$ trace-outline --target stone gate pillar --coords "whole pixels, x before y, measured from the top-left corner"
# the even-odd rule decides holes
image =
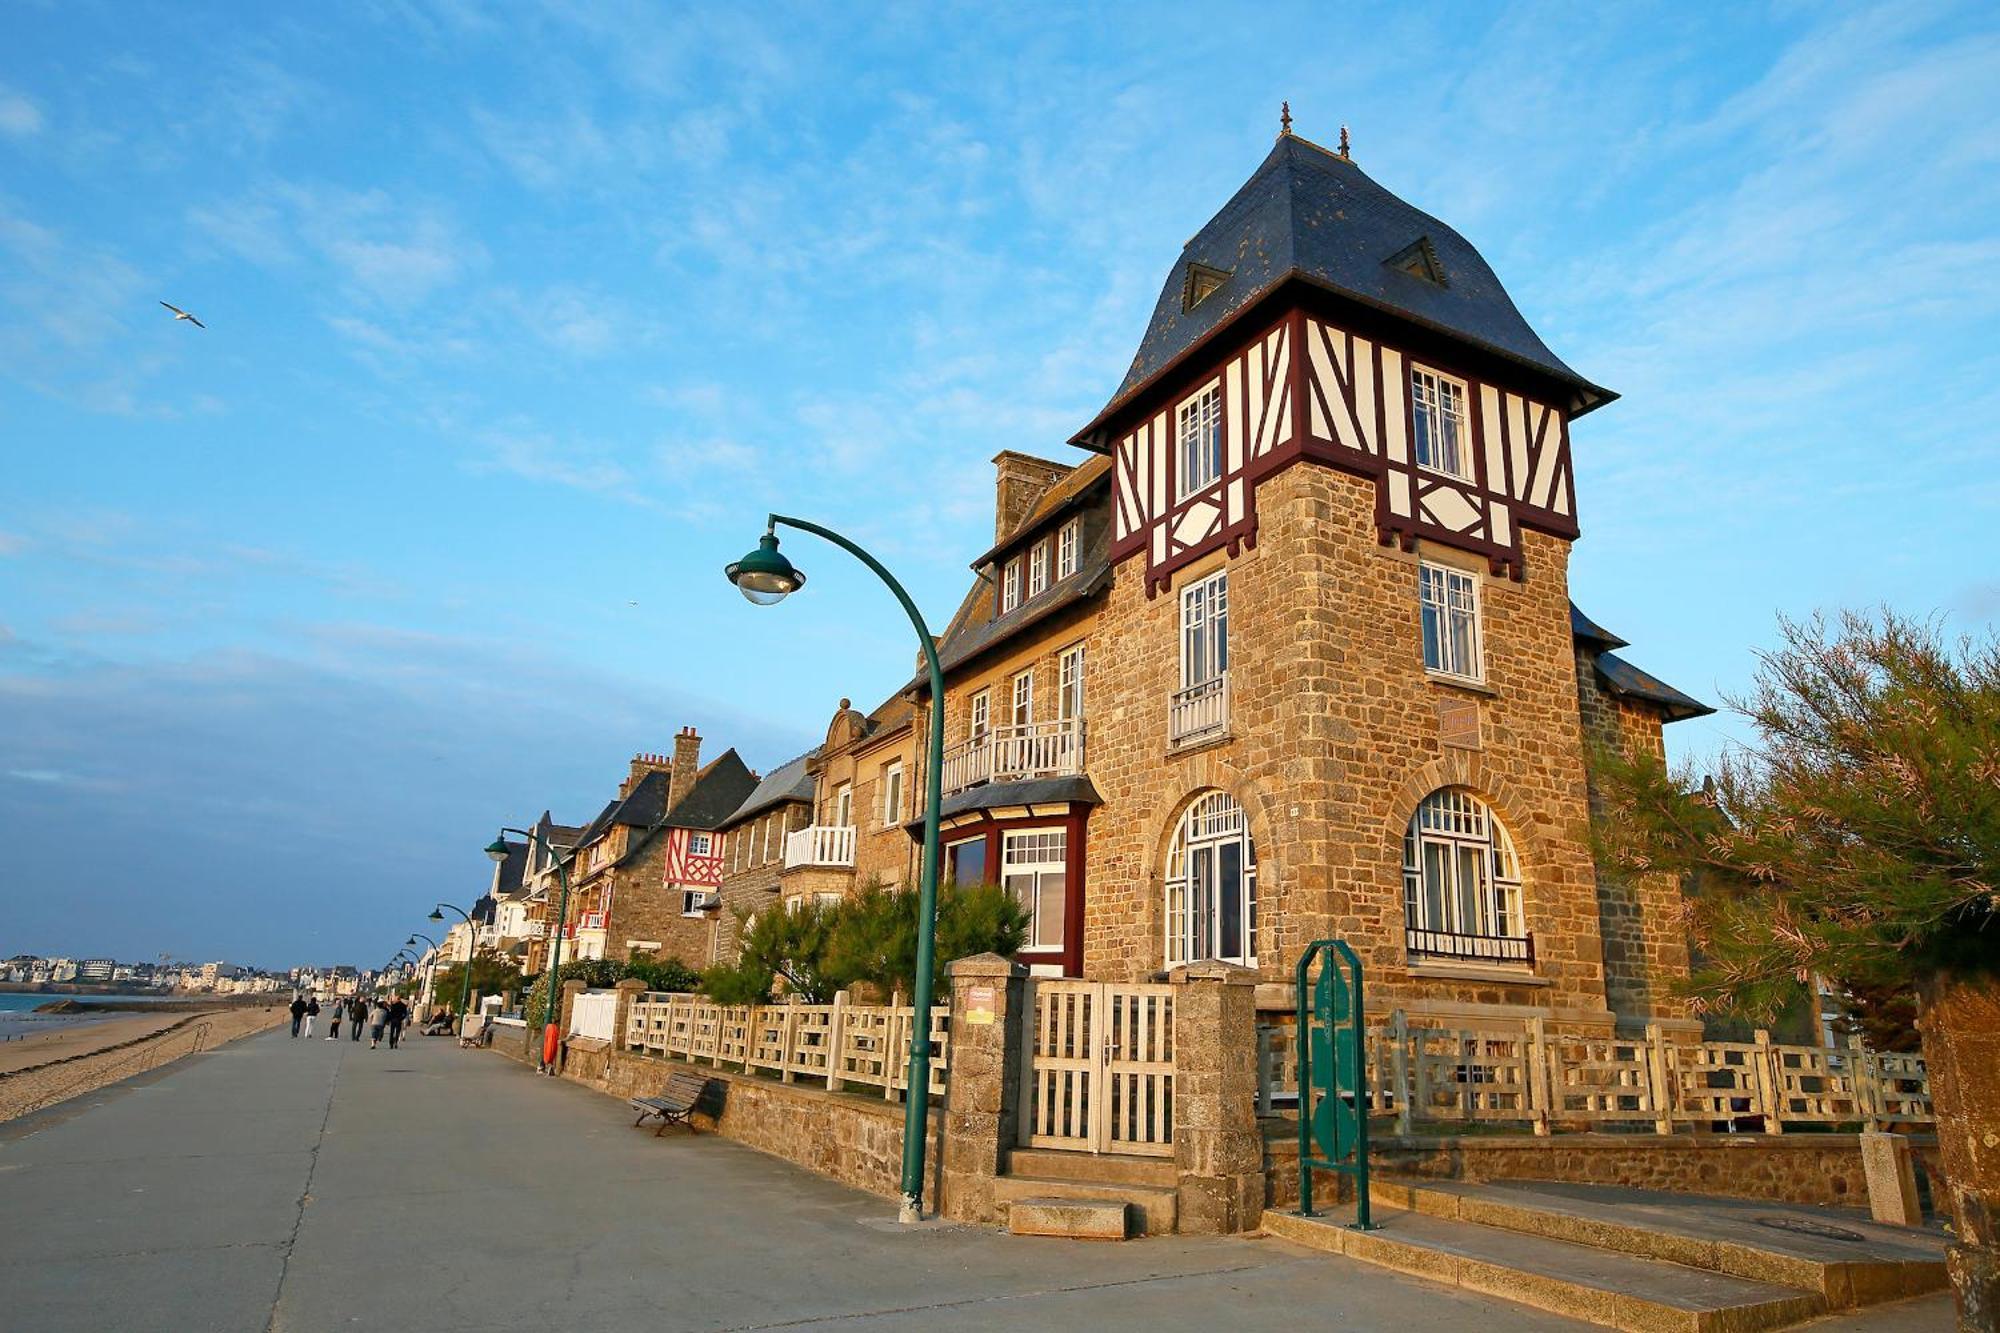
[[[1167,979],[1174,987],[1174,1155],[1178,1177],[1178,1230],[1184,1233],[1231,1234],[1254,1229],[1260,1223],[1266,1189],[1263,1140],[1256,1116],[1257,1066],[1255,971],[1230,964],[1205,960],[1171,969]]]
[[[960,959],[947,965],[951,997],[950,1039],[944,1125],[941,1212],[954,1220],[980,1222],[999,1220],[993,1182],[1002,1172],[1008,1150],[1018,1141],[1021,1055],[1025,1026],[1024,1005],[1026,968],[990,952]]]

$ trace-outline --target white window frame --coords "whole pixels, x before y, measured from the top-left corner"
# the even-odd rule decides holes
[[[1064,947],[1068,892],[1068,829],[1062,827],[1003,830],[999,882],[1029,913],[1028,929],[1021,947],[1023,951],[1059,950]],[[1044,890],[1052,877],[1060,886],[1053,923],[1047,920],[1041,909]]]
[[[1177,466],[1176,500],[1181,500],[1211,485],[1221,477],[1225,466],[1222,415],[1222,386],[1219,378],[1179,405],[1176,416]]]
[[[1015,675],[1010,682],[1010,723],[1017,728],[1032,724],[1034,709],[1034,676],[1032,669]]]
[[[1181,689],[1187,690],[1220,678],[1226,674],[1228,665],[1228,599],[1227,570],[1223,569],[1183,587],[1181,595],[1180,637]]]
[[[968,738],[976,741],[990,732],[990,690],[982,689],[971,696],[969,701],[968,724]]]
[[[713,904],[708,901],[718,891],[708,888],[686,887],[682,889],[682,916],[696,918],[705,917]]]
[[[706,857],[710,855],[713,844],[711,835],[706,832],[691,832],[689,838],[688,855]]]
[[[1464,788],[1448,787],[1436,790],[1420,802],[1406,829],[1403,862],[1406,921],[1410,929],[1457,935],[1513,939],[1525,938],[1522,878],[1512,839],[1490,806]]]
[[[1058,720],[1067,722],[1080,721],[1084,715],[1084,685],[1086,662],[1086,644],[1078,643],[1062,651],[1058,656]]]
[[[1182,813],[1169,854],[1165,886],[1165,963],[1170,967],[1186,962],[1216,959],[1255,968],[1257,933],[1257,865],[1255,847],[1244,808],[1224,791],[1212,790],[1201,795]],[[1227,950],[1225,900],[1234,897],[1239,949]],[[1233,887],[1223,881],[1233,850],[1236,876]]]
[[[1031,599],[1046,590],[1049,582],[1049,543],[1045,540],[1039,540],[1031,547],[1028,557],[1027,597]]]
[[[1021,562],[1018,557],[1007,561],[1002,570],[1001,610],[1002,615],[1012,612],[1021,602]]]
[[[894,827],[900,820],[902,812],[904,767],[902,761],[898,759],[884,766],[881,779],[882,793],[882,823],[884,827]]]
[[[1484,681],[1482,583],[1477,573],[1448,565],[1419,561],[1420,627],[1425,668],[1430,673],[1475,682]]]
[[[853,823],[853,791],[851,782],[843,782],[836,787],[833,794],[832,808],[834,817],[833,826],[841,828],[851,827]]]
[[[1412,457],[1420,468],[1460,480],[1474,481],[1473,445],[1469,427],[1467,384],[1461,379],[1412,363],[1410,374]]]
[[[1080,518],[1071,518],[1058,530],[1055,577],[1059,580],[1077,572],[1080,546]]]

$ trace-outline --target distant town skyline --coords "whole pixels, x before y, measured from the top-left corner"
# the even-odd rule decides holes
[[[866,572],[800,544],[810,593],[755,613],[719,577],[776,508],[836,522],[891,562],[940,626],[991,534],[991,456],[1005,448],[1076,462],[1065,443],[1116,387],[1173,255],[1269,149],[1286,98],[1300,135],[1332,143],[1344,123],[1369,174],[1468,236],[1557,355],[1624,397],[1577,423],[1575,600],[1665,679],[1710,701],[1744,690],[1778,615],[1883,603],[1986,633],[2000,611],[1990,552],[2000,488],[1992,463],[2000,187],[1989,149],[2000,19],[1988,8],[1633,10],[1380,4],[1129,11],[642,11],[564,4],[506,26],[470,7],[246,11],[214,4],[77,4],[11,13],[0,63],[0,421],[11,481],[0,496],[0,833],[9,844],[9,930],[43,954],[386,957],[439,899],[469,906],[491,871],[479,852],[501,823],[589,820],[629,761],[689,724],[763,773],[813,744],[839,696],[871,707],[910,677],[915,646]],[[1738,733],[1727,715],[1676,726],[1675,753],[1706,757]]]

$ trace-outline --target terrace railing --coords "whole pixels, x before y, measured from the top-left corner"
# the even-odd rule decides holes
[[[1196,744],[1227,734],[1230,706],[1229,674],[1225,671],[1212,679],[1175,692],[1169,700],[1168,734],[1170,747],[1178,747]]]
[[[836,1090],[852,1087],[880,1088],[884,1100],[902,1100],[908,1088],[907,1056],[914,1013],[913,1007],[851,1004],[842,996],[825,1005],[790,1003],[754,1006],[721,1006],[694,995],[648,992],[633,998],[623,1038],[625,1049],[774,1074],[786,1083],[809,1081]],[[949,1007],[933,1006],[928,1027],[931,1049],[930,1094],[943,1095],[949,1052]]]
[[[856,829],[851,826],[822,826],[815,825],[796,830],[786,835],[784,864],[786,868],[809,867],[851,867],[854,863]]]
[[[1871,1052],[1862,1046],[1824,1047],[1780,1044],[1760,1030],[1750,1042],[1680,1042],[1652,1024],[1643,1036],[1600,1036],[1550,1033],[1541,1019],[1475,1029],[1419,1026],[1398,1011],[1368,1033],[1364,1099],[1374,1115],[1394,1118],[1396,1133],[1409,1134],[1416,1125],[1498,1123],[1525,1125],[1544,1135],[1558,1128],[1646,1130],[1667,1135],[1681,1128],[1782,1133],[1788,1128],[1929,1128],[1935,1124],[1922,1057]],[[1259,1111],[1296,1097],[1297,1059],[1290,1016],[1269,1014],[1259,1028]]]
[[[943,791],[948,794],[986,783],[1080,775],[1084,770],[1084,727],[1081,719],[1072,718],[996,727],[951,746],[945,753],[941,773]]]

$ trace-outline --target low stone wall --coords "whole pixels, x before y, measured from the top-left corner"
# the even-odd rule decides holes
[[[1372,1141],[1371,1164],[1376,1172],[1404,1176],[1478,1181],[1528,1179],[1614,1185],[1812,1205],[1867,1208],[1869,1198],[1857,1134],[1701,1135],[1578,1134],[1537,1137],[1378,1137]],[[1273,1138],[1267,1145],[1268,1206],[1297,1202],[1297,1141]],[[1921,1187],[1935,1178],[1937,1151],[1934,1137],[1911,1139]],[[1333,1198],[1334,1178],[1315,1174],[1315,1190]]]
[[[571,1042],[565,1054],[562,1075],[619,1098],[658,1093],[672,1072],[687,1069],[713,1081],[707,1098],[693,1118],[700,1130],[716,1132],[847,1185],[888,1197],[900,1197],[904,1106],[878,1097],[782,1083],[776,1079],[609,1048],[593,1049]],[[936,1175],[942,1162],[943,1113],[933,1106],[930,1119],[931,1146],[927,1159],[933,1177],[925,1182],[926,1208],[936,1208]]]

